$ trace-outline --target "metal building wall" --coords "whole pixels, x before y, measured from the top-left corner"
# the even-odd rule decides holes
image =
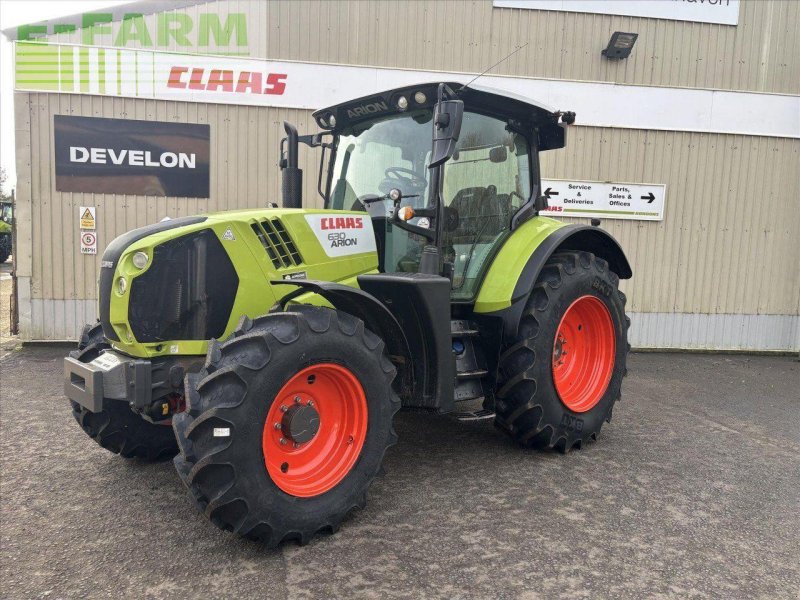
[[[631,257],[636,278],[625,285],[633,315],[632,344],[637,347],[800,349],[800,140],[769,137],[573,126],[567,149],[543,155],[543,176],[553,178],[665,183],[668,187],[664,222],[604,221],[603,226],[619,239]],[[221,0],[180,10],[196,17],[203,12],[245,12],[248,16],[248,54],[255,57],[455,71],[478,72],[527,41],[529,46],[493,71],[498,74],[652,85],[800,94],[800,2],[788,0],[742,0],[738,26],[587,14],[493,8],[490,0],[457,0],[404,2],[356,1]],[[18,93],[17,146],[28,159],[28,197],[32,199],[33,229],[28,233],[34,257],[20,256],[20,275],[28,278],[31,314],[21,314],[28,339],[71,339],[82,323],[94,317],[96,260],[77,254],[77,210],[81,204],[98,206],[100,248],[125,230],[169,216],[243,206],[257,206],[278,199],[277,145],[281,121],[287,117],[307,130],[312,124],[306,111],[78,96]],[[195,200],[57,193],[52,178],[52,115],[58,113],[210,123],[212,127],[211,200]],[[641,36],[629,60],[613,62],[600,58],[600,48],[614,30],[636,31]],[[312,198],[317,164],[306,164],[306,198]],[[59,41],[82,42],[78,33],[51,36]],[[24,166],[19,168],[20,199],[25,193]],[[145,17],[155,29],[156,15]]]
[[[757,349],[800,349],[800,172],[800,139],[701,133],[573,127],[564,150],[542,154],[542,175],[551,178],[629,182],[664,182],[667,186],[665,218],[660,222],[604,220],[601,225],[618,239],[631,261],[635,279],[624,284],[632,317],[631,343],[637,347]]]
[[[267,202],[280,202],[280,181],[278,173],[278,143],[283,135],[282,122],[287,119],[305,131],[315,126],[309,112],[274,108],[141,100],[97,96],[16,92],[15,96],[17,172],[17,266],[21,336],[27,340],[74,340],[84,324],[96,320],[96,282],[99,275],[100,256],[80,255],[78,217],[80,205],[97,207],[98,249],[102,249],[117,236],[131,229],[157,222],[166,216],[174,217],[221,210],[266,206]],[[208,123],[211,129],[210,164],[210,199],[58,192],[55,188],[53,116],[57,114],[196,123]],[[304,197],[317,207],[322,205],[316,190],[317,162],[311,153],[301,153],[301,167],[305,170]]]
[[[191,15],[195,24],[205,12],[246,13],[249,35],[247,52],[250,57],[479,73],[528,41],[528,46],[491,71],[495,74],[646,85],[725,89],[800,94],[800,3],[795,0],[741,0],[739,24],[735,26],[647,18],[492,7],[492,0],[414,0],[402,2],[379,0],[220,0],[171,11]],[[633,54],[625,61],[608,61],[599,55],[613,31],[636,31],[639,35]],[[49,36],[52,41],[84,43],[80,31]],[[181,47],[171,40],[171,45],[157,47],[182,52],[208,52],[202,49]],[[144,17],[150,31],[156,31],[157,14]],[[111,37],[98,36],[96,44],[108,44]]]
[[[693,133],[573,127],[567,149],[542,154],[542,170],[546,177],[666,182],[670,198],[664,222],[604,221],[603,226],[618,238],[630,256],[636,278],[624,284],[634,318],[633,344],[640,347],[705,347],[791,349],[800,346],[797,316],[800,312],[800,263],[797,259],[800,222],[800,140]],[[97,206],[99,248],[127,230],[170,217],[243,207],[255,207],[279,200],[278,145],[285,118],[307,131],[311,126],[310,111],[128,99],[78,95],[17,93],[18,153],[31,168],[18,172],[19,198],[30,198],[30,222],[20,202],[18,271],[23,298],[27,289],[32,313],[20,315],[27,339],[72,339],[83,323],[94,319],[99,258],[79,254],[77,214],[81,205]],[[211,124],[211,199],[195,199],[55,192],[52,142],[55,113]],[[315,155],[302,153],[306,196],[317,207]],[[723,318],[737,315],[772,315],[769,319]],[[698,319],[695,315],[717,315],[716,319]]]

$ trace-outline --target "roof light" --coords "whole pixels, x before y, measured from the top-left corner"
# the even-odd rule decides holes
[[[124,295],[127,289],[127,282],[125,278],[124,277],[120,277],[117,281],[117,290],[120,295]]]
[[[427,99],[426,95],[421,91],[417,91],[414,96],[414,99],[416,103],[421,104],[425,103]]]
[[[399,109],[404,110],[408,107],[408,99],[404,96],[400,96],[397,101],[397,105]]]
[[[336,119],[334,115],[332,114],[331,114],[328,119],[328,123],[330,127],[335,127],[336,123]]]

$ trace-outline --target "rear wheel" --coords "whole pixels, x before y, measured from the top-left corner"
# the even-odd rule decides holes
[[[182,453],[174,459],[178,472],[202,511],[217,526],[272,546],[290,538],[306,543],[319,531],[334,531],[349,511],[365,505],[367,489],[380,469],[385,450],[397,440],[391,422],[401,403],[391,387],[396,371],[385,354],[383,341],[364,328],[363,322],[345,313],[319,307],[297,306],[291,312],[270,314],[254,320],[244,318],[232,336],[225,343],[211,342],[205,369],[187,379],[187,411],[172,420]]]
[[[127,458],[138,458],[150,461],[154,461],[172,457],[179,451],[172,428],[167,425],[157,425],[149,422],[131,411],[126,401],[105,399],[103,411],[96,413],[90,411],[74,401],[70,401],[74,417],[85,433],[103,448]],[[70,356],[86,363],[90,362],[99,356],[102,351],[111,347],[105,341],[101,325],[97,324],[84,326],[77,350],[71,352]]]
[[[610,421],[614,404],[619,399],[622,380],[626,373],[628,319],[624,313],[625,297],[618,288],[619,279],[604,260],[586,252],[561,252],[553,255],[545,265],[527,302],[516,336],[501,353],[496,408],[496,424],[522,445],[539,448],[554,448],[565,451],[596,439],[604,421]]]

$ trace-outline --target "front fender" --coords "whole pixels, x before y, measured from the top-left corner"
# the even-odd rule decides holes
[[[318,295],[335,308],[348,313],[362,320],[367,328],[382,338],[387,346],[388,352],[398,370],[398,392],[402,398],[411,398],[414,378],[412,357],[406,335],[394,315],[374,296],[356,287],[352,287],[333,282],[313,280],[274,280],[269,283],[274,286],[291,285],[299,288],[283,296],[271,310],[283,310],[289,302],[304,298],[310,293]]]
[[[476,313],[503,318],[505,336],[513,336],[516,332],[525,303],[543,267],[552,254],[560,250],[588,251],[607,261],[610,269],[622,279],[629,279],[632,275],[631,267],[618,242],[608,232],[593,226],[572,224],[568,225],[548,218],[539,217],[532,219],[516,230],[499,251],[492,264],[477,297],[474,309]]]

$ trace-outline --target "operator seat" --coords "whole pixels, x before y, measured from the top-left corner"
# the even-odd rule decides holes
[[[498,194],[495,186],[491,185],[487,187],[476,187],[464,188],[458,191],[449,205],[458,213],[458,226],[449,234],[451,244],[490,243],[504,229],[509,226],[511,206],[511,200],[508,194]]]

